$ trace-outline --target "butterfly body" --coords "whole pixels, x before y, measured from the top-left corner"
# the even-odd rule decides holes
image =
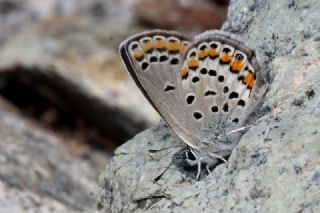
[[[120,46],[120,52],[126,67],[136,83],[149,101],[160,114],[165,121],[182,140],[193,149],[192,154],[197,158],[196,163],[206,162],[208,166],[217,161],[217,155],[224,157],[229,155],[241,136],[241,131],[233,131],[244,126],[248,118],[258,103],[264,90],[262,75],[258,75],[260,69],[254,52],[235,36],[222,31],[207,31],[191,40],[175,32],[156,30],[142,33],[131,37],[123,42]],[[188,158],[189,152],[185,150],[181,152]],[[185,161],[191,165],[194,161]]]

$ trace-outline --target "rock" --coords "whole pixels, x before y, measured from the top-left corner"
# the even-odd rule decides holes
[[[271,2],[260,0],[242,0],[240,1],[232,0],[229,8],[227,21],[224,24],[223,29],[242,36],[245,41],[251,46],[259,50],[261,61],[266,63],[266,64],[273,60],[275,57],[289,54],[295,46],[303,41],[312,37],[319,31],[320,27],[317,16],[320,2],[316,0],[310,0],[301,2],[296,0]]]
[[[94,204],[94,197],[92,193],[98,189],[97,179],[99,171],[101,168],[101,162],[105,163],[109,157],[106,155],[101,156],[98,162],[99,155],[91,151],[91,155],[86,157],[78,155],[66,146],[66,141],[61,137],[57,137],[54,132],[45,129],[41,127],[36,123],[27,119],[12,106],[0,98],[0,133],[1,137],[0,144],[0,204],[2,213],[19,212],[78,212],[87,210]]]
[[[102,29],[86,19],[60,16],[62,17],[52,19],[32,25],[18,35],[14,37],[0,48],[0,71],[2,77],[14,78],[48,99],[60,108],[79,114],[83,117],[85,121],[119,143],[123,142],[157,121],[158,115],[147,102],[129,77],[118,55],[118,43],[123,34],[115,29],[109,32],[112,27]]]
[[[1,20],[0,25],[0,44],[25,27],[33,23],[63,16],[78,18],[86,18],[90,21],[104,28],[108,28],[111,24],[113,28],[125,30],[132,22],[132,15],[130,8],[133,0],[109,0],[105,1],[101,0],[93,0],[89,2],[85,0],[71,0],[67,1],[61,0],[40,1],[34,0],[27,0],[23,1],[15,0],[0,0],[0,16]]]
[[[270,76],[270,84],[259,113],[265,112],[243,136],[229,158],[228,166],[222,164],[215,168],[213,172],[201,181],[186,179],[178,169],[170,165],[172,155],[184,145],[164,124],[141,133],[116,150],[115,155],[100,178],[100,190],[97,202],[97,212],[285,212],[316,212],[320,210],[319,195],[320,188],[319,181],[320,174],[319,165],[320,161],[319,157],[320,149],[319,143],[320,109],[320,72],[320,37],[316,33],[320,26],[319,17],[320,2],[314,0],[298,1],[280,1],[274,2],[254,0],[231,1],[229,10],[228,19],[223,28],[241,35],[251,46],[256,48],[259,53],[260,61],[265,65],[264,72],[268,72]],[[155,177],[159,180],[154,182]]]
[[[227,7],[226,2],[208,1],[190,1],[186,0],[178,1],[170,1],[166,0],[161,2],[161,4],[156,0],[139,0],[135,2],[134,7],[135,16],[137,20],[149,26],[152,26],[156,28],[168,29],[181,30],[189,32],[200,32],[206,29],[215,28],[220,28],[222,24],[225,19],[227,12]]]

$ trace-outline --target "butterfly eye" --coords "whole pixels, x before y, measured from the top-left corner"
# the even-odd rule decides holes
[[[195,155],[190,151],[186,151],[186,158],[190,160],[195,161],[196,159]]]

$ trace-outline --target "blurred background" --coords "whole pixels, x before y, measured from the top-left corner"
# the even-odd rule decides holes
[[[95,202],[93,192],[97,191],[99,174],[104,168],[115,148],[145,129],[157,124],[160,118],[140,92],[126,72],[118,53],[118,47],[121,41],[134,34],[149,29],[167,29],[180,31],[189,36],[195,35],[205,30],[220,28],[227,14],[228,0],[67,0],[48,0],[44,1],[34,0],[0,0],[0,154],[0,212],[18,212],[37,206],[43,212],[75,212],[86,209]]]

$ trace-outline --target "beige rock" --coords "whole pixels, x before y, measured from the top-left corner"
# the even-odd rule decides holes
[[[139,21],[146,24],[149,26],[156,28],[170,29],[187,31],[188,32],[199,32],[210,29],[219,29],[226,17],[227,11],[227,3],[218,3],[215,1],[202,1],[204,0],[196,1],[176,1],[164,0],[160,2],[156,0],[139,0],[135,2],[134,7],[135,15]]]
[[[147,102],[129,77],[122,63],[117,50],[118,42],[121,32],[115,30],[110,33],[110,28],[102,29],[93,25],[86,19],[60,17],[33,25],[13,38],[0,49],[0,67],[2,74],[17,78],[43,95],[61,107],[77,110],[84,116],[85,120],[113,138],[121,142],[131,137],[138,132],[158,121],[158,115]]]

